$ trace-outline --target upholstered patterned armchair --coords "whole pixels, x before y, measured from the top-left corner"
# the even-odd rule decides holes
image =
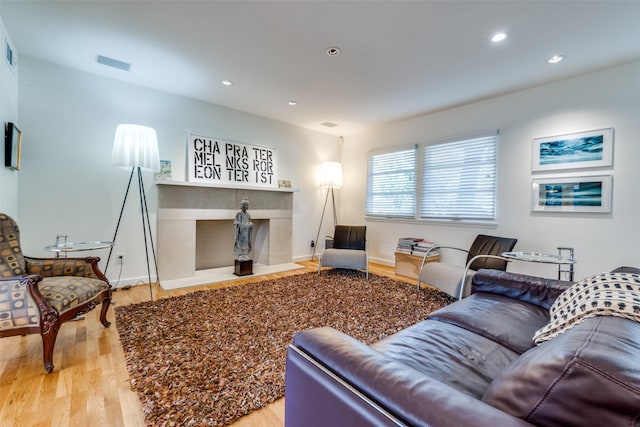
[[[54,368],[52,359],[55,343],[59,329],[62,324],[94,309],[97,305],[102,304],[100,320],[105,327],[109,326],[106,316],[111,300],[111,287],[107,279],[98,267],[99,257],[75,258],[35,258],[24,256],[20,246],[18,226],[12,218],[0,212],[0,337],[38,333],[42,336],[44,368],[48,372],[52,372]]]

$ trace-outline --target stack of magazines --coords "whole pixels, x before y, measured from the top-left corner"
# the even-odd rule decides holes
[[[399,252],[411,254],[422,255],[435,246],[435,244],[431,242],[425,240],[421,238],[407,237],[403,237],[398,240],[398,244],[395,251]],[[432,250],[429,255],[437,255],[437,250]]]

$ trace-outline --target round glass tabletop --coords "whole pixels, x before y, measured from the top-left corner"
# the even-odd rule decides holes
[[[554,254],[541,253],[535,252],[503,252],[502,255],[507,258],[524,261],[544,263],[555,264],[575,264],[576,260],[572,258],[562,257],[558,255]]]
[[[46,246],[44,249],[51,252],[68,252],[81,251],[102,249],[110,247],[113,245],[113,242],[103,241],[95,241],[93,242],[67,242],[55,245]]]

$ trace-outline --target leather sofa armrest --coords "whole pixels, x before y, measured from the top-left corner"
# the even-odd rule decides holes
[[[354,418],[368,416],[374,411],[363,410],[357,398],[347,397],[354,402],[346,402],[342,391],[349,389],[371,401],[376,406],[402,422],[414,426],[459,426],[463,425],[486,426],[531,426],[527,422],[512,416],[390,358],[345,334],[329,327],[324,327],[301,332],[296,335],[287,356],[287,394],[285,400],[286,426],[352,425]],[[309,376],[313,366],[320,367],[339,379],[332,381],[322,381],[322,387],[316,387],[321,381],[310,377],[302,381],[300,377]],[[325,399],[334,399],[334,406],[341,409],[330,414],[322,407]],[[308,368],[301,367],[299,357],[296,364],[290,362],[302,352],[309,362]],[[295,387],[296,382],[305,386]]]
[[[549,279],[521,274],[485,269],[481,269],[472,277],[472,294],[483,292],[501,295],[537,305],[548,310],[558,296],[573,284],[573,282]]]

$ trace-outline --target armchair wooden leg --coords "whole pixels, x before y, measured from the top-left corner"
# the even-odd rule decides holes
[[[43,359],[45,371],[50,374],[54,370],[53,359],[53,355],[55,343],[60,326],[59,319],[55,315],[55,319],[42,325],[41,334],[43,345]]]
[[[107,296],[102,302],[102,304],[100,316],[100,320],[104,327],[108,327],[112,324],[106,318],[109,307],[111,302],[111,298]]]

